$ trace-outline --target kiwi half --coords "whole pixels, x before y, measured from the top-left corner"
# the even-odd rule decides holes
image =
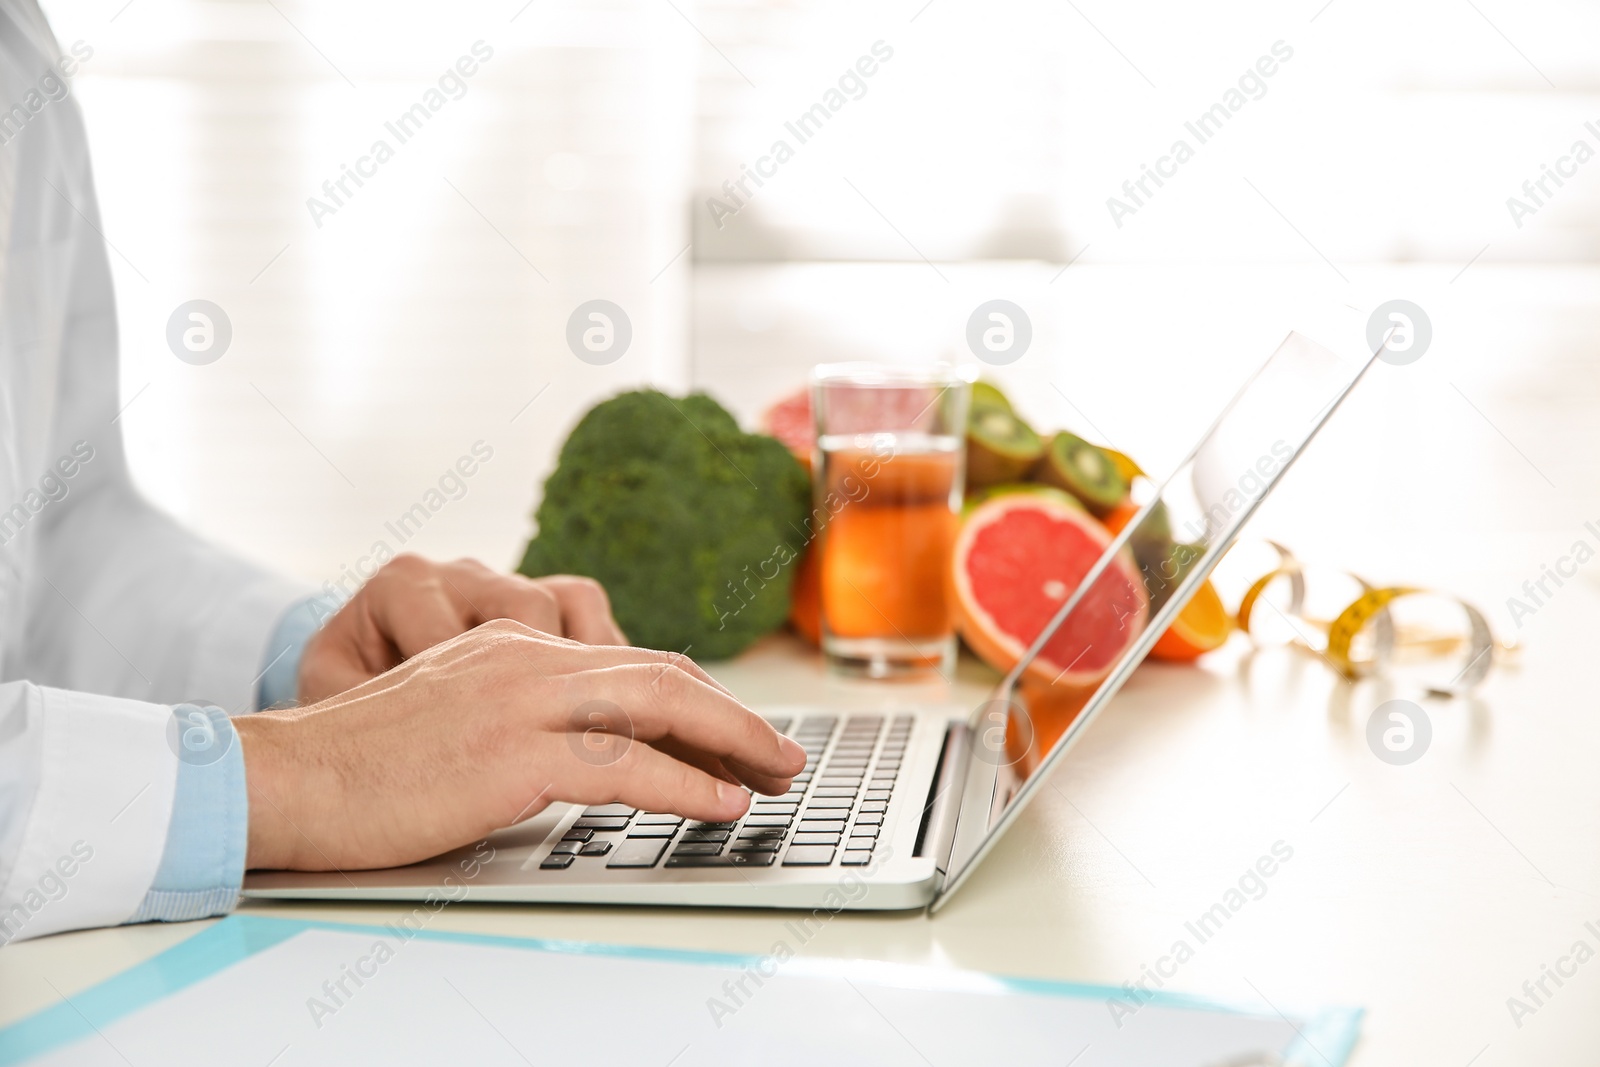
[[[1103,517],[1127,496],[1130,485],[1113,460],[1105,451],[1068,432],[1061,431],[1052,438],[1034,469],[1033,479],[1072,492],[1094,515]]]
[[[982,380],[972,383],[970,407],[973,412],[981,408],[996,407],[1008,412],[1014,411],[1010,401],[1000,389],[992,383]]]
[[[976,488],[1020,480],[1040,459],[1044,451],[1044,442],[1036,432],[1008,407],[988,402],[974,405],[968,418],[966,448],[968,486]]]

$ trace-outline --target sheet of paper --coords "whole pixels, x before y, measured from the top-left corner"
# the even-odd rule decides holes
[[[0,1062],[89,1067],[135,1064],[290,1066],[357,1063],[506,1065],[596,1063],[683,1067],[717,1064],[871,1064],[886,1067],[992,1063],[1086,1067],[1244,1067],[1290,1063],[1342,1065],[1359,1029],[1359,1012],[1333,1011],[1280,1018],[1167,995],[1112,1010],[1113,990],[1001,979],[969,973],[865,963],[788,958],[798,935],[785,937],[763,958],[555,943],[235,917],[119,977],[0,1033]]]

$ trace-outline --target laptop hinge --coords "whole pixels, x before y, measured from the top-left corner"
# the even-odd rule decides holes
[[[970,730],[965,722],[956,722],[949,725],[940,755],[939,764],[924,805],[923,821],[919,831],[914,856],[932,855],[941,880],[946,870],[959,814],[967,765],[970,755]]]

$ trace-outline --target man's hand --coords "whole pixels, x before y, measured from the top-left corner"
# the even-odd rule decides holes
[[[510,619],[551,635],[599,645],[627,645],[627,640],[611,615],[608,598],[599,583],[584,577],[554,576],[535,580],[497,573],[472,559],[439,564],[406,553],[385,564],[307,643],[299,667],[298,692],[300,703],[309,705],[368,681],[420,652],[493,619]]]
[[[735,820],[748,809],[749,797],[737,782],[765,795],[781,795],[805,763],[804,750],[732,697],[691,661],[677,655],[634,648],[586,645],[501,619],[418,653],[391,671],[317,705],[236,718],[250,789],[248,867],[314,870],[369,868],[418,862],[530,817],[552,802],[621,803],[708,821]]]

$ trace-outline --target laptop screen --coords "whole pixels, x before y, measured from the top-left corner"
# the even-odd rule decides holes
[[[1202,584],[1243,526],[1377,356],[1350,362],[1293,332],[1233,398],[1192,451],[1160,485],[1142,484],[1148,499],[1066,597],[990,701],[975,709],[970,720],[970,763],[943,896],[952,891],[1014,819],[1070,745],[1087,728]]]

